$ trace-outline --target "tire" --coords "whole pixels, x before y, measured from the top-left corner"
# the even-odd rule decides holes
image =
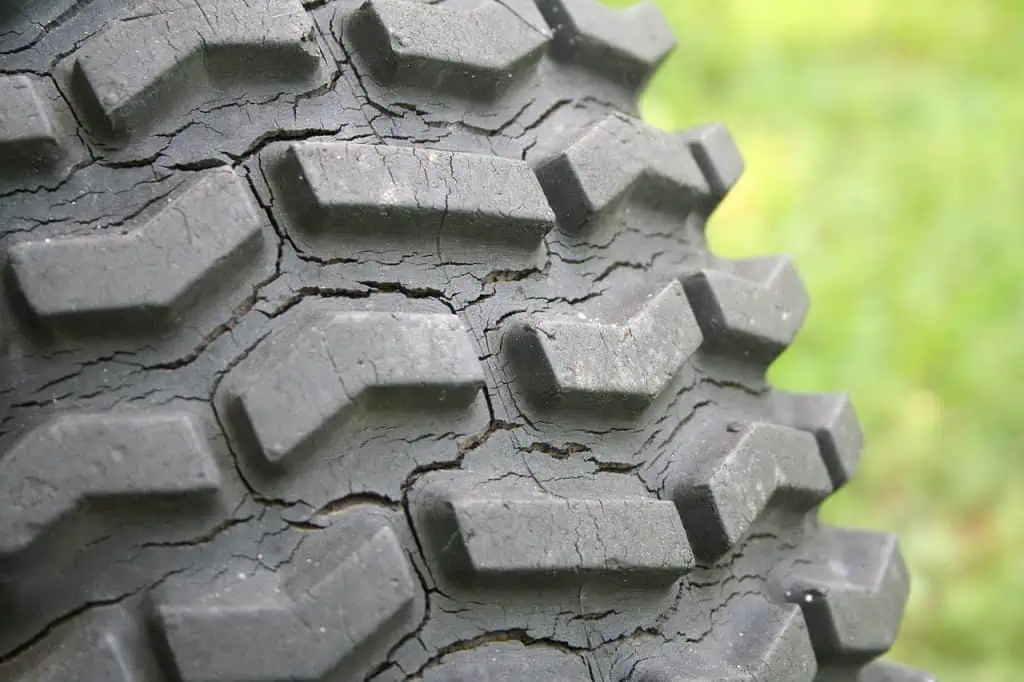
[[[786,394],[766,385],[765,368],[790,344],[806,313],[804,287],[784,256],[729,263],[708,253],[702,226],[740,176],[743,164],[727,130],[716,123],[669,135],[634,118],[636,94],[674,45],[666,23],[649,3],[614,11],[589,0],[368,0],[148,0],[7,2],[0,18],[0,250],[3,260],[0,395],[0,679],[21,682],[269,682],[285,680],[465,681],[925,680],[894,665],[871,663],[894,642],[908,590],[907,571],[891,535],[819,526],[815,511],[856,469],[862,434],[846,396]]]

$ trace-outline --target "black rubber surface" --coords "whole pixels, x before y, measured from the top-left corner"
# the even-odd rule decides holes
[[[703,224],[741,175],[742,161],[726,128],[715,123],[669,135],[634,119],[636,94],[674,45],[667,27],[652,4],[614,11],[591,0],[149,0],[25,0],[0,7],[0,595],[0,679],[24,682],[530,681],[927,680],[892,664],[868,664],[892,645],[908,590],[906,570],[891,536],[818,527],[816,506],[854,474],[862,443],[856,416],[844,396],[782,394],[765,384],[765,368],[793,341],[808,308],[800,278],[784,256],[730,263],[707,253]]]

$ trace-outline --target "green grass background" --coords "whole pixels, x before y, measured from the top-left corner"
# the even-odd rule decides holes
[[[646,119],[670,131],[713,119],[727,122],[747,158],[748,172],[712,221],[709,238],[719,254],[736,257],[782,251],[794,256],[814,300],[809,320],[795,345],[770,371],[775,384],[795,390],[851,391],[869,441],[857,480],[828,503],[824,516],[831,522],[898,531],[915,580],[907,618],[892,658],[932,670],[946,681],[1007,682],[1024,676],[1024,413],[1021,392],[1024,387],[1024,0],[665,0],[658,2],[679,36],[679,49],[653,81],[641,104]]]

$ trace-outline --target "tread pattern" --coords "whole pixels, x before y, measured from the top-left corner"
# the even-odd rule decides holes
[[[731,618],[717,626],[711,635],[712,641],[695,656],[690,646],[667,652],[663,646],[658,654],[643,658],[628,678],[628,682],[768,682],[777,680],[791,682],[810,682],[815,679],[817,668],[807,628],[797,608],[759,602],[744,609],[730,609]]]
[[[6,0],[19,5],[0,40],[0,273],[0,516],[0,654],[0,679],[22,682],[377,682],[804,681],[856,677],[885,641],[900,587],[897,561],[869,542],[833,542],[818,532],[816,505],[853,472],[860,443],[852,410],[829,396],[801,397],[773,392],[759,366],[791,342],[803,313],[802,291],[788,263],[776,258],[732,264],[709,254],[703,226],[744,170],[734,139],[720,123],[665,134],[631,117],[639,89],[674,45],[653,0],[619,11],[590,0]]]
[[[894,536],[883,533],[827,528],[821,530],[822,538],[817,551],[808,550],[801,561],[788,569],[782,579],[786,598],[802,608],[821,664],[862,663],[888,651],[896,637],[909,591],[909,576]]]
[[[711,188],[695,158],[689,140],[683,135],[670,135],[634,120],[611,114],[593,126],[559,153],[539,165],[535,170],[563,230],[578,233],[615,213],[617,209],[628,201],[644,203],[663,210],[688,214],[703,207],[711,197]]]
[[[37,166],[49,164],[60,154],[60,130],[49,108],[37,91],[31,79],[23,75],[0,76],[0,157],[22,165]]]
[[[710,561],[717,559],[746,535],[754,521],[774,502],[799,503],[809,508],[829,495],[832,487],[814,439],[810,434],[791,428],[760,422],[730,426],[739,436],[716,453],[713,447],[710,456],[697,460],[692,467],[669,479],[668,485],[695,551],[700,558]]]
[[[596,0],[536,0],[546,20],[555,30],[553,53],[557,58],[578,63],[633,89],[639,89],[674,49],[676,40],[664,17],[653,2],[646,0],[630,7],[618,10],[602,5]]]
[[[156,613],[183,682],[208,682],[212,680],[245,680],[249,682],[275,682],[279,680],[315,681],[323,679],[329,672],[345,668],[347,679],[356,679],[355,662],[369,649],[386,649],[416,625],[420,589],[397,535],[388,522],[373,513],[354,510],[345,514],[346,536],[333,553],[309,563],[300,563],[303,572],[293,571],[282,580],[271,574],[239,581],[197,601],[183,603],[168,599],[157,604]]]
[[[624,323],[593,322],[567,316],[539,316],[509,326],[508,338],[517,377],[535,404],[554,405],[575,409],[612,409],[637,415],[658,397],[701,343],[701,333],[679,282],[673,282],[644,304],[643,309]]]
[[[814,434],[835,489],[845,485],[852,477],[857,468],[864,445],[864,439],[860,424],[849,396],[844,394],[797,394],[775,391],[774,398],[777,412],[782,422]]]
[[[590,682],[592,678],[585,663],[580,657],[543,647],[528,647],[516,642],[503,642],[445,656],[439,665],[426,671],[422,678],[424,682]]]
[[[358,235],[373,235],[388,232],[420,234],[443,241],[446,234],[454,239],[479,240],[526,246],[534,250],[554,225],[554,215],[534,175],[524,162],[485,155],[355,143],[297,143],[289,146],[278,175],[303,228],[322,230],[341,230]]]
[[[931,674],[896,663],[885,661],[878,661],[864,667],[857,678],[857,682],[936,682],[936,678]]]
[[[201,428],[194,417],[185,413],[166,412],[141,415],[116,414],[69,414],[52,418],[20,439],[0,461],[0,498],[18,501],[17,505],[8,505],[0,520],[0,556],[12,555],[23,550],[62,518],[74,512],[81,512],[87,501],[129,495],[133,497],[209,497],[220,490],[220,473]]]
[[[712,348],[735,352],[766,364],[772,361],[791,344],[806,318],[809,302],[805,289],[789,258],[784,255],[730,263],[730,271],[704,269],[682,278],[687,295],[703,331],[706,344]]]
[[[255,372],[230,383],[226,391],[233,418],[243,432],[251,435],[263,460],[270,465],[284,465],[317,436],[337,424],[351,407],[376,395],[392,400],[461,407],[471,404],[484,384],[484,373],[467,330],[455,315],[351,311],[332,315],[322,315],[265,349]]]
[[[553,35],[532,2],[520,0],[485,2],[468,11],[404,0],[368,0],[349,17],[347,33],[359,52],[368,62],[376,78],[382,82],[409,85],[428,83],[434,89],[473,96],[493,96],[534,68],[542,57]]]
[[[543,493],[529,486],[512,484],[487,484],[466,474],[444,474],[433,478],[420,494],[417,504],[426,533],[434,543],[437,562],[463,580],[498,585],[531,580],[547,585],[558,583],[578,586],[603,580],[649,588],[667,588],[693,566],[693,555],[673,504],[644,497],[609,496],[586,498],[566,498]]]
[[[138,5],[131,15],[114,22],[86,43],[77,54],[72,77],[76,92],[87,111],[100,114],[110,132],[127,132],[145,120],[158,100],[156,95],[172,86],[193,88],[195,82],[209,81],[222,68],[237,71],[239,64],[244,64],[245,75],[259,73],[269,79],[282,72],[306,74],[316,71],[321,59],[314,38],[315,28],[299,0],[150,0]]]
[[[129,228],[126,232],[22,242],[11,247],[9,263],[17,287],[33,314],[48,324],[58,326],[82,323],[94,326],[101,323],[106,334],[112,322],[123,331],[143,331],[150,324],[169,325],[177,322],[177,313],[197,296],[203,286],[257,255],[263,240],[264,221],[259,215],[245,182],[230,169],[209,170],[149,219]]]

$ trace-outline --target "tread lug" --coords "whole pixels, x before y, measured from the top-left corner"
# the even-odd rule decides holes
[[[517,378],[535,403],[576,409],[613,410],[635,415],[640,413],[662,393],[701,342],[701,334],[680,285],[674,281],[645,303],[640,311],[624,323],[590,321],[568,316],[537,316],[511,326],[508,331],[512,358]]]
[[[128,496],[132,500],[157,497],[206,499],[220,491],[221,476],[201,428],[192,415],[176,412],[147,414],[68,414],[52,418],[23,437],[0,460],[0,498],[11,501],[0,518],[0,557],[12,555],[24,550],[66,515],[84,513],[87,501]]]
[[[852,477],[857,468],[864,445],[864,439],[860,424],[849,396],[845,394],[801,394],[776,391],[774,397],[777,413],[781,421],[796,428],[811,432],[817,440],[822,457],[827,467],[835,489],[845,485]]]
[[[732,432],[728,442],[716,444],[704,440],[705,452],[687,452],[696,461],[681,463],[676,474],[670,476],[667,487],[677,506],[697,555],[704,560],[713,561],[721,556],[745,536],[754,522],[772,504],[810,508],[825,498],[832,490],[824,465],[819,457],[815,441],[809,434],[792,428],[759,422],[728,426]]]
[[[421,590],[398,537],[389,522],[371,512],[352,510],[335,523],[342,525],[341,542],[333,544],[329,553],[285,569],[283,577],[262,573],[224,586],[197,600],[182,600],[173,596],[159,597],[154,609],[183,682],[207,682],[244,679],[248,682],[319,681],[332,672],[345,668],[347,679],[355,679],[366,664],[367,655],[384,651],[415,626],[422,614]]]
[[[60,142],[61,132],[53,113],[37,91],[31,79],[23,75],[0,76],[0,159],[33,168],[52,164],[61,154]]]
[[[154,323],[164,326],[180,323],[178,312],[191,303],[211,280],[232,271],[258,255],[264,236],[264,224],[244,181],[229,169],[209,170],[149,218],[123,232],[15,243],[9,251],[9,267],[17,289],[32,313],[50,326],[100,328],[106,335],[115,330],[132,333],[143,332]]]
[[[800,606],[807,621],[819,660],[823,664],[864,662],[886,652],[892,645],[898,632],[909,590],[909,576],[895,537],[887,533],[823,528],[818,546],[807,550],[801,560],[780,575],[781,585],[788,600]]]
[[[554,215],[534,175],[524,162],[474,154],[412,148],[339,142],[321,143],[292,143],[280,164],[277,181],[289,197],[293,214],[301,228],[318,232],[337,231],[359,236],[393,233],[419,235],[431,239],[495,242],[536,250],[554,225]]]
[[[578,63],[633,90],[639,90],[675,47],[676,40],[666,20],[653,2],[646,0],[624,9],[616,9],[605,6],[596,0],[536,0],[546,20],[555,30],[554,54],[557,58]]]
[[[132,15],[111,22],[103,31],[89,39],[77,54],[72,71],[72,84],[82,108],[103,120],[108,132],[127,132],[145,122],[170,89],[185,90],[200,82],[207,86],[223,74],[279,78],[284,74],[310,74],[318,68],[321,58],[314,39],[314,25],[299,0],[152,0],[136,5]]]
[[[353,406],[378,396],[411,407],[410,402],[435,406],[464,407],[473,402],[484,383],[484,372],[465,326],[455,315],[352,311],[320,316],[259,351],[261,360],[250,374],[231,377],[225,390],[233,418],[243,433],[250,434],[264,462],[276,466],[287,466],[316,436],[336,425]]]
[[[62,626],[46,637],[51,649],[36,661],[15,659],[12,664],[0,664],[0,678],[14,682],[152,682],[156,664],[148,649],[150,644],[139,619],[125,608],[112,607],[93,611]]]
[[[421,526],[432,542],[436,561],[456,578],[468,583],[502,586],[525,580],[542,585],[583,585],[598,582],[666,589],[693,566],[693,557],[683,528],[671,503],[643,497],[564,498],[543,493],[531,486],[503,483],[487,483],[467,474],[444,474],[433,477],[416,495],[415,505]]]
[[[710,197],[711,189],[695,159],[686,136],[663,133],[641,122],[618,115],[610,115],[591,127],[559,153],[538,165],[536,173],[563,230],[577,233],[593,227],[597,222],[613,214],[628,200],[648,204],[660,210],[686,215],[701,208]]]
[[[626,682],[768,682],[779,680],[790,682],[813,682],[817,668],[807,628],[797,608],[792,606],[779,606],[761,600],[742,609],[738,606],[729,609],[730,618],[719,623],[711,633],[709,642],[702,642],[699,653],[694,654],[690,649],[667,651],[669,644],[649,652],[642,650],[636,654],[643,659],[634,669]]]
[[[730,263],[731,271],[704,269],[682,277],[687,295],[700,323],[708,346],[717,350],[738,352],[767,365],[792,343],[806,317],[809,305],[807,295],[799,276],[788,257],[775,256]]]
[[[552,36],[533,3],[521,0],[485,1],[470,11],[460,10],[405,0],[367,0],[347,19],[346,34],[369,64],[376,78],[382,82],[418,86],[428,84],[435,89],[478,97],[493,97],[537,66]]]
[[[710,123],[685,130],[681,135],[687,140],[695,160],[703,173],[713,193],[719,200],[727,194],[739,180],[745,168],[744,160],[733,137],[723,123]]]

